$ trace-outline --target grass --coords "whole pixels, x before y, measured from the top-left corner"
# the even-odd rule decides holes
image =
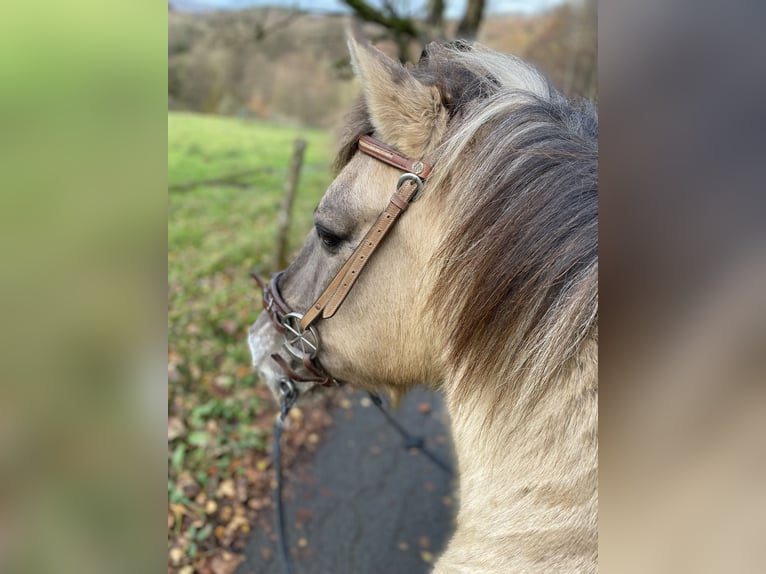
[[[301,136],[308,141],[294,212],[289,246],[297,250],[312,225],[312,212],[330,181],[330,137],[324,132],[228,118],[172,113],[168,114],[168,175],[169,187],[168,252],[168,390],[169,429],[168,452],[169,476],[168,493],[170,507],[176,510],[169,515],[169,546],[186,554],[183,560],[192,560],[205,543],[226,546],[226,540],[214,540],[213,530],[199,525],[205,513],[194,514],[195,500],[213,499],[219,485],[242,474],[250,466],[263,467],[268,430],[263,413],[274,408],[251,372],[246,339],[247,329],[261,311],[260,296],[248,272],[254,267],[265,267],[271,256],[276,231],[275,224],[294,139]],[[215,179],[250,170],[260,170],[242,179],[237,186],[203,185],[176,192],[171,189],[178,184]]]

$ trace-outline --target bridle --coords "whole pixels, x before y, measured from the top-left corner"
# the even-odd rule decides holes
[[[420,160],[413,160],[401,154],[390,146],[368,135],[362,135],[358,141],[358,150],[376,159],[405,172],[399,179],[387,206],[325,289],[304,314],[296,312],[285,302],[279,291],[279,281],[284,271],[276,272],[267,283],[256,273],[252,274],[262,291],[263,305],[276,330],[283,334],[285,350],[293,357],[301,362],[309,375],[301,375],[291,368],[289,362],[277,352],[270,357],[279,365],[293,389],[295,382],[314,382],[326,386],[338,386],[337,382],[322,366],[317,357],[320,349],[319,335],[315,326],[318,321],[332,317],[342,305],[370,258],[399,218],[419,196],[424,182],[433,168]]]

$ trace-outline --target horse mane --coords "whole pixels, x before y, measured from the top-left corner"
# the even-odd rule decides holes
[[[456,372],[483,374],[500,383],[482,391],[495,401],[512,393],[520,405],[533,406],[562,371],[574,367],[584,342],[597,336],[598,212],[598,131],[596,110],[589,102],[569,100],[557,92],[541,74],[519,60],[481,47],[470,48],[463,43],[448,47],[430,45],[412,72],[421,82],[438,87],[449,116],[446,135],[435,149],[426,151],[426,158],[435,168],[423,192],[438,194],[443,206],[445,236],[433,264],[438,278],[430,300],[434,317],[446,328],[449,360]],[[358,101],[346,122],[336,165],[340,169],[353,156],[358,136],[374,131],[363,100]],[[457,394],[475,392],[476,384],[450,389]]]

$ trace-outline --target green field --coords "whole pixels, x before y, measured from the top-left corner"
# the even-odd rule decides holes
[[[263,414],[274,410],[251,372],[246,339],[247,328],[261,311],[260,296],[248,272],[254,267],[267,265],[273,251],[276,218],[295,137],[304,137],[308,142],[298,193],[295,201],[290,246],[296,250],[311,227],[312,212],[330,180],[331,145],[328,133],[235,119],[175,113],[168,114],[168,170],[169,192],[168,246],[168,315],[169,503],[195,509],[193,497],[210,492],[216,485],[257,463],[265,448],[268,430]],[[184,548],[190,555],[213,541],[209,533],[178,519],[168,541],[185,536]],[[230,184],[190,185],[196,182],[213,180],[252,170],[262,170]]]

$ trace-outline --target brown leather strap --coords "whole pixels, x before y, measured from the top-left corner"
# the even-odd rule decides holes
[[[420,187],[411,178],[401,182],[395,193],[391,197],[388,205],[346,262],[317,300],[305,314],[300,324],[302,329],[306,329],[320,318],[331,318],[343,302],[372,254],[398,218],[407,209]],[[426,179],[432,170],[431,166],[419,160],[413,160],[401,154],[397,150],[375,138],[366,135],[359,138],[358,147],[360,151],[394,167],[416,175],[422,180]]]
[[[265,281],[257,272],[251,270],[251,277],[256,281],[262,292],[262,296],[263,306],[269,315],[275,327],[280,333],[284,333],[285,329],[282,323],[282,317],[290,313],[290,307],[282,300],[278,286],[279,278],[283,272],[279,272],[274,274],[269,282]]]
[[[284,315],[288,314],[292,311],[289,306],[282,298],[278,286],[279,279],[284,272],[283,270],[272,275],[269,284],[269,292],[271,300],[278,311]]]
[[[312,363],[308,355],[304,356],[303,365],[315,376],[311,377],[300,375],[291,368],[287,360],[277,353],[271,354],[271,357],[280,367],[289,378],[295,382],[316,382],[324,386],[336,386],[334,380],[327,374],[315,368]]]
[[[432,167],[420,160],[413,160],[401,154],[390,146],[368,135],[360,136],[358,143],[359,150],[383,162],[407,172],[413,173],[419,176],[423,181],[427,178],[431,171]]]
[[[405,211],[413,197],[418,190],[418,185],[412,180],[405,180],[392,196],[388,205],[325,290],[304,316],[300,323],[301,329],[306,329],[320,317],[325,319],[333,316],[345,299],[372,255],[400,215]]]

